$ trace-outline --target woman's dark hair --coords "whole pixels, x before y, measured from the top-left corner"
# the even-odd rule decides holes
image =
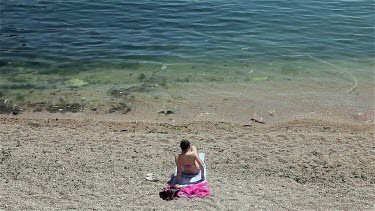
[[[182,140],[180,143],[181,150],[187,150],[190,146],[190,142],[187,140]]]

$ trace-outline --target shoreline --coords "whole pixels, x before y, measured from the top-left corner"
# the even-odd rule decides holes
[[[73,103],[43,103],[29,104],[21,107],[10,103],[0,105],[0,116],[5,116],[25,118],[52,118],[91,119],[107,119],[115,121],[127,121],[156,122],[172,124],[176,124],[193,121],[229,122],[241,125],[252,124],[257,124],[274,125],[279,123],[296,119],[312,119],[355,124],[373,125],[375,122],[375,115],[373,105],[370,105],[371,99],[367,98],[367,102],[361,100],[366,98],[364,96],[334,96],[320,97],[311,95],[307,97],[303,96],[297,97],[273,96],[271,100],[267,99],[261,99],[253,95],[251,97],[245,96],[239,97],[199,97],[191,99],[176,99],[159,101],[145,97],[138,98],[128,103],[123,103],[109,104],[91,107],[93,105],[82,103],[83,104]]]

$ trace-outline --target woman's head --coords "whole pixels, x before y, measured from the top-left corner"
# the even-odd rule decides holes
[[[180,143],[181,150],[183,150],[183,151],[188,149],[190,146],[190,142],[187,140],[182,140]]]

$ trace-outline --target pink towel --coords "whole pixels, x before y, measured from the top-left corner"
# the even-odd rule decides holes
[[[178,196],[179,197],[183,196],[186,197],[191,198],[196,197],[200,197],[202,198],[208,195],[210,195],[211,192],[208,186],[207,182],[202,182],[200,183],[188,185],[184,187],[179,191]]]

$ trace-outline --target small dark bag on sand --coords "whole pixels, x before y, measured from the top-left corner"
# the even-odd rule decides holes
[[[163,200],[167,200],[167,201],[175,199],[178,199],[178,195],[177,197],[178,192],[182,189],[179,188],[168,186],[164,188],[159,192],[160,199],[161,197]]]

